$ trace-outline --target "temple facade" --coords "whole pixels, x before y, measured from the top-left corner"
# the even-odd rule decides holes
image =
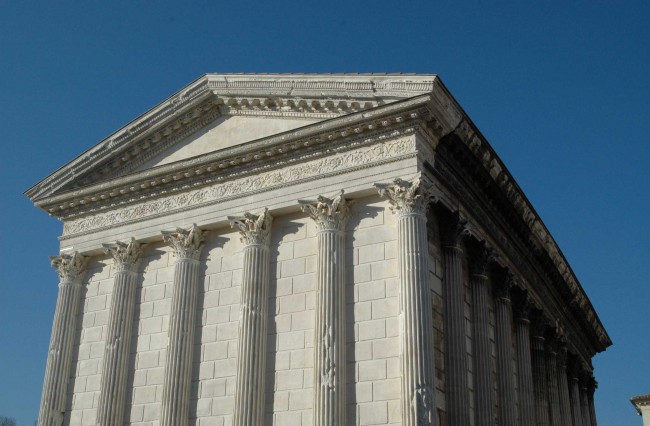
[[[555,241],[495,152],[436,75],[230,75],[206,74],[94,146],[25,192],[36,206],[63,222],[59,254],[50,259],[58,275],[59,288],[44,381],[38,425],[233,425],[332,426],[346,425],[529,426],[595,426],[593,357],[612,343],[584,291]]]

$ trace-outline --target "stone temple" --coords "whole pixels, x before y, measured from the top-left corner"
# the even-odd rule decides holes
[[[307,425],[595,426],[593,356],[612,344],[588,298],[552,236],[491,146],[435,75],[376,75],[206,74],[66,164],[25,193],[36,206],[63,222],[59,254],[50,259],[60,279],[43,388],[38,425]]]

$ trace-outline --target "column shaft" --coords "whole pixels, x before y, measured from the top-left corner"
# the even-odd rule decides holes
[[[583,426],[583,419],[582,415],[580,395],[579,387],[579,383],[578,377],[571,372],[569,378],[570,390],[570,394],[571,404],[573,423],[574,426]]]
[[[426,220],[427,188],[420,188],[421,180],[417,177],[409,182],[397,178],[392,184],[375,184],[381,196],[386,197],[391,205],[391,209],[397,214],[398,226],[398,277],[400,293],[400,312],[403,328],[402,332],[400,365],[402,390],[401,394],[402,426],[436,425],[434,372],[435,364],[434,354],[431,294],[428,281],[428,249]]]
[[[588,390],[586,384],[582,383],[580,387],[581,410],[583,417],[583,426],[592,426],[591,419],[591,413],[589,405],[588,396]]]
[[[469,426],[468,375],[468,361],[466,343],[462,267],[462,249],[457,245],[445,245],[442,250],[442,256],[444,272],[443,281],[443,294],[445,311],[444,316],[445,358],[445,375],[448,425]]]
[[[557,376],[560,402],[561,424],[571,426],[572,424],[571,406],[569,392],[569,387],[567,377],[567,350],[565,345],[563,344],[558,351]]]
[[[99,399],[96,423],[103,426],[120,426],[124,424],[124,415],[128,369],[133,321],[136,298],[137,280],[137,274],[135,268],[140,251],[138,244],[132,240],[129,245],[119,242],[114,245],[105,245],[105,252],[113,256],[117,270],[115,274],[108,321]]]
[[[345,226],[350,213],[342,191],[340,195],[332,199],[321,196],[314,202],[300,201],[302,209],[314,219],[318,227],[317,291],[314,348],[314,395],[313,406],[314,426],[338,426],[346,423],[345,410],[346,406],[345,393],[346,382],[345,333]]]
[[[561,425],[562,421],[560,405],[560,397],[557,376],[557,355],[554,343],[553,341],[551,344],[547,345],[546,357],[547,377],[548,392],[550,412],[550,424],[555,425]]]
[[[530,342],[530,321],[525,317],[518,317],[516,323],[515,339],[516,343],[518,378],[519,416],[519,424],[522,426],[535,426],[534,386],[533,383],[532,364]]]
[[[473,319],[472,317],[473,334],[474,381],[475,407],[475,426],[491,426],[495,425],[494,404],[494,386],[492,370],[489,329],[489,314],[488,299],[489,295],[488,280],[487,275],[473,274],[471,278]]]
[[[175,264],[174,279],[174,289],[171,302],[171,309],[168,336],[169,340],[164,370],[161,423],[162,426],[186,426],[189,421],[190,392],[193,355],[195,322],[197,305],[199,276],[199,256],[202,245],[202,235],[198,227],[194,226],[188,231],[179,228],[177,231],[163,234],[164,239],[173,246],[177,259]]]
[[[512,310],[509,290],[513,283],[512,278],[508,277],[505,282],[498,286],[497,295],[495,300],[496,328],[495,336],[497,349],[497,376],[499,399],[499,426],[517,426],[516,393],[514,379],[512,328]]]
[[[80,301],[81,287],[78,281],[81,276],[85,262],[84,257],[75,252],[73,255],[63,255],[51,258],[52,265],[56,268],[60,278],[59,289],[55,311],[44,382],[38,422],[39,426],[59,426],[63,424],[64,415],[66,404],[67,389],[77,320],[77,312]]]
[[[241,298],[241,316],[239,334],[237,372],[235,394],[235,403],[233,424],[239,426],[263,424],[264,419],[266,350],[268,314],[269,261],[269,240],[272,218],[266,209],[261,215],[257,216],[248,213],[240,218],[229,218],[232,227],[237,227],[241,235],[241,241],[245,244],[244,251]]]
[[[539,318],[534,328],[532,339],[532,358],[533,376],[535,403],[536,422],[537,426],[549,426],[549,411],[548,394],[547,377],[545,355],[545,344],[544,333],[546,326],[539,324]]]

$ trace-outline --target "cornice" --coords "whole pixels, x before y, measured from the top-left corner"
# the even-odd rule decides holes
[[[399,100],[430,92],[440,85],[435,75],[327,75],[323,74],[305,75],[281,74],[206,74],[106,138],[25,192],[32,201],[38,201],[65,188],[85,186],[94,182],[117,176],[116,172],[128,172],[162,149],[177,140],[176,135],[191,127],[208,112],[229,115],[252,115],[321,118],[326,119],[372,108]]]
[[[328,146],[345,139],[366,138],[409,123],[424,121],[429,129],[433,128],[443,132],[442,123],[436,122],[428,104],[430,95],[423,95],[418,97],[338,118],[325,121],[230,148],[157,167],[44,199],[36,203],[37,206],[60,218],[67,219],[92,211],[138,200],[164,192],[176,187],[209,183],[211,175],[215,177],[234,169],[257,164],[262,168],[267,167],[273,158],[315,147],[327,150]]]
[[[599,352],[613,344],[606,332],[585,292],[558,246],[548,230],[522,191],[487,141],[466,116],[454,132],[457,137],[468,149],[487,174],[491,177],[493,183],[507,200],[527,228],[527,236],[523,241],[523,245],[541,261],[540,254],[546,253],[552,264],[552,268],[558,273],[549,273],[546,278],[551,282],[555,282],[571,294],[572,300],[563,302],[569,307],[576,308],[583,314],[584,319],[592,330],[598,343]],[[445,179],[449,180],[449,172],[445,171],[444,164],[437,162],[435,167],[448,175]],[[501,239],[500,243],[507,247],[511,244]]]

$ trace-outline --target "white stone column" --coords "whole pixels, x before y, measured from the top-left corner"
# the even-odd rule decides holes
[[[429,271],[428,264],[429,259],[426,220],[426,210],[429,199],[427,191],[422,189],[419,176],[409,182],[397,178],[392,184],[376,184],[380,195],[387,198],[391,205],[391,210],[397,214],[398,226],[398,274],[400,297],[400,313],[402,320],[401,353],[400,357],[402,422],[402,426],[434,425],[438,422],[435,411],[434,354],[431,293],[428,278]]]
[[[342,193],[333,199],[319,196],[315,202],[299,201],[302,210],[308,214],[315,221],[318,228],[317,291],[314,345],[314,385],[313,418],[315,426],[336,426],[346,424],[346,409],[345,389],[346,385],[345,326],[345,229],[350,212],[349,207]]]
[[[128,243],[117,242],[111,245],[104,245],[104,252],[112,256],[116,267],[107,328],[99,401],[96,421],[97,425],[106,426],[122,426],[124,422],[124,414],[128,369],[136,295],[137,281],[137,268],[142,252],[139,244],[133,239]]]
[[[497,349],[497,379],[499,399],[499,426],[517,426],[517,413],[516,400],[515,381],[513,361],[512,320],[511,289],[514,285],[514,277],[508,273],[502,280],[495,285],[495,337]]]
[[[194,334],[198,292],[200,256],[203,245],[203,236],[201,230],[194,224],[189,230],[179,229],[169,232],[163,232],[163,240],[172,246],[176,259],[168,336],[168,344],[163,383],[161,426],[186,426],[189,421],[190,389],[193,358]]]
[[[519,425],[524,426],[535,426],[534,390],[532,368],[530,337],[530,311],[532,307],[532,300],[528,294],[525,292],[515,305],[514,315],[516,324],[515,327],[515,343],[517,358],[519,409]]]
[[[470,267],[470,285],[472,292],[472,315],[473,338],[474,382],[475,426],[494,426],[495,423],[493,366],[489,326],[489,306],[488,302],[490,294],[488,275],[488,264],[490,260],[490,254],[483,243],[471,250],[469,259]]]
[[[77,314],[82,286],[80,282],[85,271],[86,259],[76,251],[72,255],[64,254],[50,258],[52,266],[56,269],[59,276],[59,291],[55,311],[47,362],[38,422],[39,426],[60,426],[63,422],[66,404],[67,388],[77,320]]]
[[[238,426],[247,426],[262,425],[264,418],[266,362],[266,351],[268,312],[269,262],[269,245],[272,216],[266,210],[258,216],[247,213],[242,217],[229,218],[231,226],[239,230],[244,248],[244,253],[241,296],[241,305],[234,415],[233,425]]]
[[[570,401],[569,390],[567,375],[567,352],[566,341],[561,337],[557,358],[557,377],[560,401],[561,423],[563,425],[572,425],[571,405]]]
[[[462,240],[468,233],[466,222],[460,218],[457,212],[446,217],[442,216],[440,223],[440,231],[442,243],[443,281],[444,320],[444,338],[445,342],[444,357],[447,412],[447,424],[458,426],[468,426],[470,422],[469,387],[468,378],[468,357],[466,343],[465,314],[465,304],[462,259],[463,255]]]

